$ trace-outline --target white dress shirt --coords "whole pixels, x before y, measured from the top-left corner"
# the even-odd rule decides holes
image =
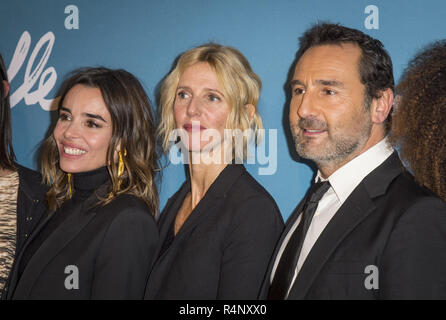
[[[318,206],[310,225],[303,244],[293,279],[289,286],[288,293],[294,283],[296,278],[310,251],[322,232],[339,209],[353,191],[366,176],[385,161],[394,151],[388,142],[387,137],[337,170],[326,179],[322,179],[320,171],[318,171],[315,181],[319,180],[324,181],[328,180],[331,186],[319,202]],[[291,236],[294,232],[301,220],[301,215],[296,221],[284,239],[277,256],[272,271],[270,281],[272,282],[281,256]]]

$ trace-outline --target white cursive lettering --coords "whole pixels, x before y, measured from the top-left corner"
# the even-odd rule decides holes
[[[44,69],[51,53],[55,40],[55,35],[50,31],[43,35],[33,50],[26,66],[23,84],[10,96],[11,109],[18,104],[23,98],[27,105],[32,105],[39,103],[42,109],[48,111],[57,109],[57,102],[59,98],[49,99],[45,98],[54,87],[57,79],[57,74],[54,67],[50,67],[45,70]],[[17,44],[14,54],[7,72],[10,84],[15,77],[22,66],[28,53],[31,43],[31,37],[28,31],[24,31]],[[39,52],[46,44],[46,46],[40,59],[33,70],[34,63]],[[36,83],[39,78],[38,87],[35,91],[31,92],[30,91]]]

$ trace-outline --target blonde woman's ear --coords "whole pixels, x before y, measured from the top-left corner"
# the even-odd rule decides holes
[[[246,109],[250,120],[252,120],[256,109],[254,105],[250,104],[246,104],[245,107]]]

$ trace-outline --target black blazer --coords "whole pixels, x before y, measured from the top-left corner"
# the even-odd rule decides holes
[[[20,254],[26,240],[36,227],[46,210],[45,201],[45,197],[48,187],[41,183],[42,179],[41,175],[37,172],[15,163],[19,177],[19,184],[17,202],[17,227],[16,240],[15,261]],[[11,279],[11,273],[2,292],[2,299],[5,299],[9,287],[9,283]]]
[[[289,299],[428,299],[446,298],[446,204],[428,190],[417,185],[411,175],[404,170],[395,151],[386,161],[368,175],[354,190],[329,223],[316,242],[303,265],[289,294]],[[303,200],[287,222],[286,229],[276,249],[275,257],[285,236],[300,214]],[[267,295],[274,258],[271,263],[266,281],[263,285],[261,299]],[[366,270],[367,266],[377,266],[370,269]]]
[[[48,191],[48,187],[43,184],[41,175],[37,172],[17,164],[15,164],[19,175],[19,186],[17,204],[17,232],[16,255],[17,256],[24,244],[26,240],[38,224],[38,223],[46,211],[45,200],[46,192]]]
[[[155,263],[148,282],[145,295],[145,299],[256,299],[275,245],[283,229],[283,221],[276,203],[268,193],[246,170],[243,165],[232,164],[227,166],[219,175],[182,227],[167,250],[160,254],[162,245],[168,235],[177,213],[190,189],[190,180],[186,181],[177,193],[168,200],[159,220],[160,238],[160,245],[158,249],[158,259]]]
[[[156,224],[147,207],[143,201],[131,195],[121,195],[105,206],[93,206],[98,201],[94,193],[78,208],[78,212],[74,213],[63,222],[42,244],[30,260],[23,272],[22,276],[18,280],[18,268],[22,254],[17,259],[13,271],[7,299],[143,299],[144,290],[153,255],[158,239],[158,233]],[[66,289],[65,280],[74,274],[72,270],[66,270],[67,266],[75,266],[78,270],[79,289]],[[26,243],[24,249],[46,224],[55,212],[50,212]],[[99,196],[106,196],[106,184],[99,188],[97,192]]]

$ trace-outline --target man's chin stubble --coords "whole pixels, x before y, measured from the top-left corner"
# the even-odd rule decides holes
[[[306,151],[306,142],[300,143],[295,139],[295,147],[296,151],[301,158],[313,161],[317,166],[319,168],[328,168],[332,169],[340,167],[357,149],[359,145],[359,141],[351,141],[347,143],[345,142],[336,144],[333,150],[327,154],[316,154]]]

